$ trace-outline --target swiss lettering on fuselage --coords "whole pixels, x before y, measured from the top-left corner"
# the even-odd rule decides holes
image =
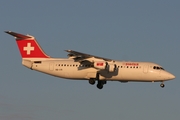
[[[123,63],[123,65],[130,66],[139,66],[139,63],[133,62],[129,62],[127,63]]]
[[[103,62],[99,62],[95,64],[98,66],[103,66],[105,64]]]

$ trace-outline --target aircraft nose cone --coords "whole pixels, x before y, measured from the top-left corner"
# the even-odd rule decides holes
[[[175,76],[173,74],[169,74],[168,78],[169,76],[169,79],[175,79]]]
[[[172,74],[166,71],[161,71],[161,77],[165,80],[171,80],[175,78],[176,77]]]

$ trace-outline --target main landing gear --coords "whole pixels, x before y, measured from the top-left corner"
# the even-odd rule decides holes
[[[97,84],[97,88],[100,89],[102,89],[104,87],[102,86],[108,82],[104,80],[99,80],[97,81],[98,83]],[[95,83],[95,79],[89,79],[89,84],[94,85]]]
[[[94,85],[95,83],[95,79],[89,79],[89,84]]]
[[[98,80],[97,88],[102,89],[104,87],[102,86],[108,82],[104,80],[99,81],[101,80]]]
[[[100,78],[99,75],[100,77],[99,73],[96,73],[96,78],[90,78],[89,80],[89,84],[94,85],[97,79],[97,85],[96,85],[98,89],[102,89],[104,84],[108,83],[107,82],[106,80],[102,80],[98,79]]]

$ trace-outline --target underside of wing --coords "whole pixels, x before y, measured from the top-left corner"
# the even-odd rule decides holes
[[[68,56],[70,58],[72,58],[77,61],[87,61],[87,59],[92,59],[90,58],[94,59],[98,59],[104,61],[109,61],[109,62],[113,60],[110,59],[101,57],[88,54],[84,53],[71,50],[64,50],[69,53]]]
[[[106,71],[114,73],[117,73],[117,65],[116,65],[114,60],[101,57],[88,54],[84,53],[71,50],[64,50],[69,53],[68,55],[69,59],[74,59],[74,61],[79,62],[83,65],[86,65],[84,66],[88,65],[95,68],[100,72],[101,71]]]

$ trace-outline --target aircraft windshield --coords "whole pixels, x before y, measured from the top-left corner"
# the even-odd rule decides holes
[[[154,66],[153,69],[162,70],[164,70],[164,68],[158,66]]]

